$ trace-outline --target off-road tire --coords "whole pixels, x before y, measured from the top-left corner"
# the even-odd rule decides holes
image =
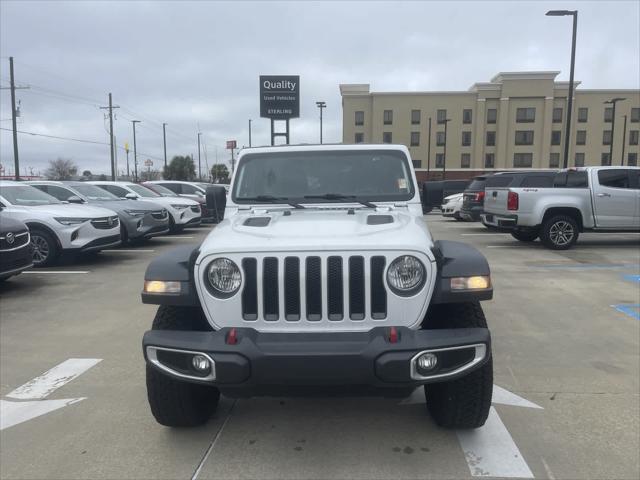
[[[540,233],[540,239],[543,245],[548,248],[554,250],[565,250],[569,249],[577,242],[579,234],[579,226],[577,221],[572,216],[566,215],[556,215],[550,217],[544,221]],[[572,234],[570,239],[566,242],[566,230],[564,235],[559,236],[558,231],[563,229],[570,229]]]
[[[158,423],[171,427],[192,427],[205,424],[216,410],[219,401],[220,393],[216,387],[191,383],[178,380],[146,364],[146,380],[148,399],[152,413]],[[201,309],[192,307],[160,306],[154,319],[152,330],[185,330],[210,331],[211,329]]]
[[[36,268],[44,267],[52,265],[57,259],[60,253],[57,241],[50,233],[42,229],[35,227],[31,229],[31,242],[34,248],[33,263]],[[42,258],[41,256],[44,252],[42,249],[46,246],[47,250],[46,258]]]
[[[491,404],[493,385],[493,373],[491,353],[489,351],[489,359],[483,366],[456,380],[425,385],[425,392],[427,409],[436,423],[441,427],[456,429],[471,429],[483,426],[488,416]],[[442,304],[432,305],[427,315],[427,329],[457,328],[487,328],[486,318],[478,301],[455,304]]]
[[[524,242],[534,242],[538,238],[539,234],[539,230],[529,230],[525,231],[521,230],[517,230],[511,232],[512,237],[519,241]]]

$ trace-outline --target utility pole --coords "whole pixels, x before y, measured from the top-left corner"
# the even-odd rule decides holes
[[[111,172],[111,177],[112,181],[115,181],[116,176],[115,168],[114,145],[113,122],[113,108],[119,108],[119,106],[113,106],[112,101],[112,94],[108,93],[109,103],[108,107],[100,107],[100,109],[109,109],[110,141],[110,150]]]
[[[623,134],[622,144],[621,161],[621,166],[624,166],[624,159],[625,147],[626,139],[627,119],[627,115],[624,115]],[[612,160],[612,164],[613,166],[613,162]]]
[[[128,141],[126,144],[125,142],[126,160],[126,165],[127,169],[126,171],[127,178],[128,182],[130,179],[129,160],[129,146]]]
[[[197,135],[198,156],[198,179],[200,182],[202,178],[201,175],[201,155],[200,140],[201,132],[198,132]]]
[[[326,102],[322,101],[317,101],[316,104],[320,111],[320,144],[323,144],[323,109],[326,108]]]
[[[163,123],[163,135],[164,155],[164,166],[166,169],[167,165],[167,159],[166,140],[166,127],[167,123]]]
[[[250,119],[248,120],[249,130],[249,147],[253,146],[252,145],[252,120]]]
[[[134,182],[137,182],[138,178],[137,171],[137,154],[136,133],[136,123],[141,123],[141,121],[136,120],[132,120],[133,131],[133,135],[134,157]]]
[[[17,135],[17,113],[16,105],[15,90],[20,89],[26,89],[30,87],[16,87],[14,74],[13,57],[9,57],[10,69],[10,83],[11,97],[12,119],[13,140],[15,176],[14,175],[15,180],[20,180],[19,165],[19,159]]]

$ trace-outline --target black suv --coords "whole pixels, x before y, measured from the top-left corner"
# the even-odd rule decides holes
[[[486,182],[490,175],[481,175],[473,178],[471,182],[463,192],[463,204],[460,213],[461,218],[468,221],[480,221],[480,216],[483,212],[484,203],[485,187]]]

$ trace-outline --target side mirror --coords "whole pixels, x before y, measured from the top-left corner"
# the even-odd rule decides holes
[[[85,202],[81,198],[75,195],[73,195],[69,197],[68,196],[67,200],[69,203],[78,204],[82,204]]]
[[[132,193],[127,193],[125,196],[126,199],[133,200],[137,200],[138,198],[138,196],[136,194]]]
[[[214,212],[215,218],[216,223],[220,223],[224,219],[224,215],[226,204],[226,193],[224,188],[216,187],[208,187],[206,191],[206,201],[207,209]]]

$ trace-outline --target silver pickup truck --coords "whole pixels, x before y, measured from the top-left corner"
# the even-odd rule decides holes
[[[601,232],[640,231],[640,168],[636,167],[587,167],[560,171],[554,179],[552,188],[486,188],[484,210],[481,219],[485,225],[508,231],[518,240],[530,243],[539,237],[544,246],[556,250],[570,249],[576,242],[581,231]]]

